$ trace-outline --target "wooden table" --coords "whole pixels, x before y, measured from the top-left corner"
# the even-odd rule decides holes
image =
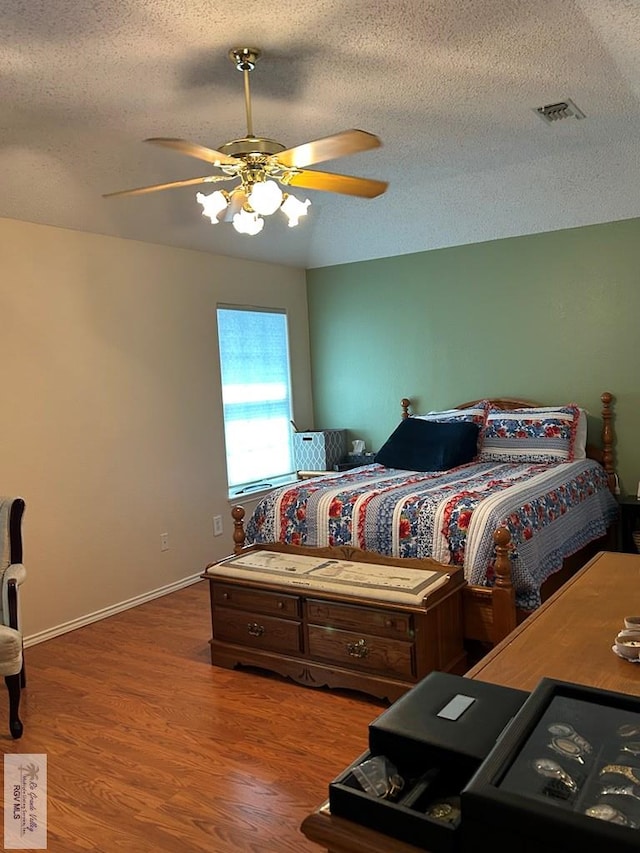
[[[542,606],[467,673],[466,677],[531,691],[543,676],[640,696],[640,664],[634,664],[618,658],[611,649],[616,633],[624,627],[624,616],[640,614],[640,555],[600,552]],[[347,820],[332,816],[326,803],[305,819],[301,827],[303,834],[332,853],[424,853],[424,851]]]

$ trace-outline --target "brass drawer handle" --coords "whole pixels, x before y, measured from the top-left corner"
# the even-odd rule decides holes
[[[222,598],[223,596],[223,600],[229,600],[231,597],[229,593],[228,592],[224,592]]]
[[[264,626],[257,624],[259,623],[248,623],[247,627],[249,635],[256,637],[261,637],[265,632]]]
[[[354,643],[346,643],[346,649],[349,655],[356,658],[364,658],[368,656],[369,652],[369,648],[367,647],[365,639],[361,639]]]

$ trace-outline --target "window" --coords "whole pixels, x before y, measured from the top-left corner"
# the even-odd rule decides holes
[[[224,306],[217,309],[228,483],[230,491],[237,492],[246,488],[275,485],[274,480],[292,475],[291,420],[292,416],[287,319],[285,311]]]

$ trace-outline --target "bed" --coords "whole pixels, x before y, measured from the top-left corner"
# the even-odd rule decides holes
[[[409,398],[402,398],[402,420],[377,455],[375,463],[350,470],[309,479],[274,490],[261,499],[245,525],[244,507],[233,507],[235,553],[247,545],[273,542],[327,549],[351,548],[393,557],[432,558],[443,564],[463,567],[465,580],[463,621],[465,638],[493,644],[504,636],[597,551],[609,547],[619,508],[615,499],[614,437],[611,393],[601,394],[600,446],[587,442],[587,413],[577,405],[544,406],[525,399],[499,398],[470,401],[447,411],[411,415]]]

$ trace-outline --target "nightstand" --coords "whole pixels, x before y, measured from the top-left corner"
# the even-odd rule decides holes
[[[617,498],[620,508],[620,525],[619,546],[621,551],[625,553],[638,553],[639,549],[634,540],[633,534],[636,529],[640,527],[640,501],[636,495],[619,495]]]
[[[297,471],[297,475],[298,479],[302,480],[320,476],[337,472],[343,472],[373,463],[375,459],[375,453],[371,452],[366,452],[362,454],[355,454],[349,453],[339,462],[333,465],[332,470],[301,470]]]
[[[338,463],[334,467],[334,471],[347,471],[359,467],[374,463],[376,453],[370,452],[366,452],[361,454],[356,454],[350,453]]]

